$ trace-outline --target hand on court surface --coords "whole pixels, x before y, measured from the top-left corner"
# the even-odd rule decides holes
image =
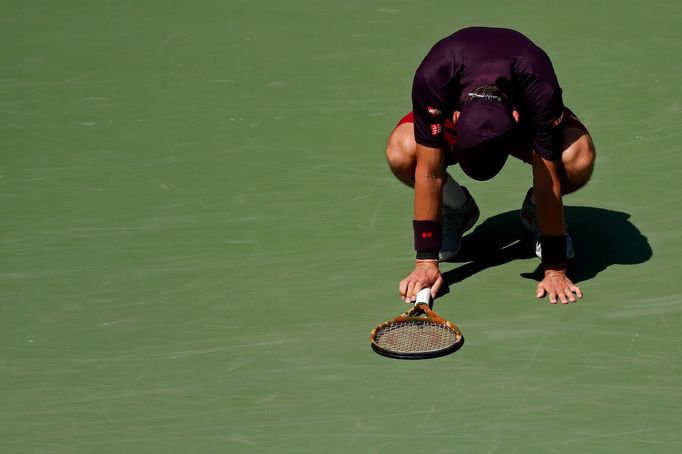
[[[545,271],[544,279],[538,284],[536,292],[538,299],[548,295],[551,304],[557,304],[558,300],[563,304],[567,304],[570,302],[577,302],[576,298],[582,298],[583,296],[579,288],[569,280],[564,271],[552,270]]]
[[[415,268],[407,277],[400,282],[399,287],[400,297],[407,303],[416,301],[417,295],[422,288],[427,287],[431,287],[431,295],[434,299],[444,281],[440,272],[437,261],[417,261]]]

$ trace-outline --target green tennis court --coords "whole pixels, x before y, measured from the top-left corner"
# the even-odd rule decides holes
[[[30,1],[3,0],[0,12],[0,453],[437,453],[676,453],[682,451],[682,295],[678,274],[682,252],[681,142],[682,7],[674,1],[561,2],[327,1]],[[469,24],[518,28],[551,55],[568,104],[590,129],[597,146],[597,167],[589,186],[564,200],[577,255],[570,273],[586,295],[580,303],[555,306],[534,297],[536,260],[518,220],[518,211],[531,180],[530,167],[511,161],[492,182],[476,183],[454,168],[451,173],[472,191],[481,209],[480,223],[466,239],[461,259],[442,267],[451,289],[434,308],[461,328],[467,342],[457,354],[429,361],[396,361],[373,354],[367,337],[374,325],[405,310],[396,285],[412,267],[412,193],[393,178],[383,157],[386,135],[410,108],[410,87],[415,68],[435,41]]]

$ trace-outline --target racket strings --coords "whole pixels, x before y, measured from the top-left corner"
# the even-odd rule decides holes
[[[398,353],[410,353],[431,352],[449,348],[458,342],[458,334],[448,326],[424,319],[425,320],[410,320],[403,322],[390,324],[381,329],[377,334],[375,340],[376,344],[383,349]]]

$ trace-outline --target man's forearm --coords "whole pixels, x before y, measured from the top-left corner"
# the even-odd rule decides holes
[[[556,192],[553,187],[539,186],[534,186],[534,191],[539,225],[541,234],[548,236],[557,236],[564,235],[564,210],[561,195]]]
[[[414,220],[438,220],[441,218],[442,199],[442,190],[445,179],[445,171],[443,163],[443,154],[442,150],[434,149],[418,145],[417,156],[417,163],[415,173]]]
[[[564,210],[562,200],[562,194],[560,181],[558,175],[557,163],[547,161],[536,155],[533,156],[534,194],[540,230],[542,235],[551,236],[560,236],[565,234],[564,229]]]

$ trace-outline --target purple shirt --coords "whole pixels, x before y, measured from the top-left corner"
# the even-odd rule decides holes
[[[545,159],[555,161],[560,159],[559,136],[551,123],[563,113],[563,104],[561,90],[550,60],[546,53],[522,34],[513,30],[500,28],[471,27],[460,30],[436,43],[426,56],[416,71],[412,89],[415,135],[416,143],[433,148],[439,148],[445,145],[443,133],[445,119],[450,118],[455,110],[460,110],[461,103],[470,92],[483,85],[496,85],[505,92],[519,112],[524,129],[532,142],[533,150]]]

